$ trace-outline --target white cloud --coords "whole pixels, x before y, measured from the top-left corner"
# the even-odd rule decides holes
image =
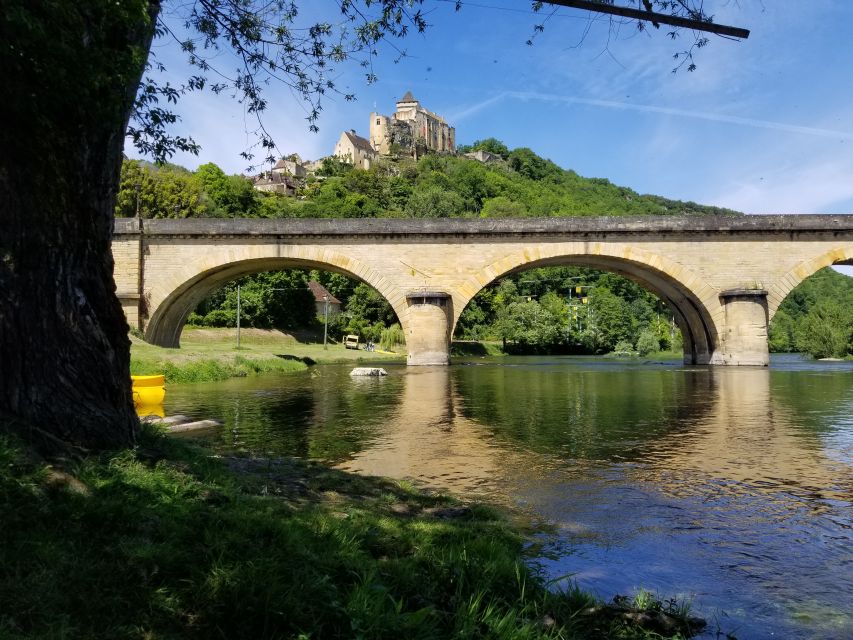
[[[505,98],[512,98],[524,101],[534,100],[603,107],[605,108],[659,114],[699,120],[740,125],[748,127],[766,129],[838,139],[853,139],[853,132],[793,124],[755,118],[750,118],[726,114],[623,101],[597,99],[574,96],[543,93],[531,91],[503,91],[480,102],[465,108],[453,115],[453,119],[460,120],[498,103]]]
[[[448,122],[455,123],[460,122],[496,104],[504,99],[507,94],[503,91],[493,96],[477,103],[466,106],[456,111],[451,111],[446,115]]]

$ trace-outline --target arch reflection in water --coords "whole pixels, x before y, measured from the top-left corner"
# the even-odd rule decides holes
[[[341,468],[354,472],[414,480],[421,485],[463,493],[495,496],[496,483],[509,473],[510,459],[518,455],[493,444],[487,429],[458,415],[455,409],[456,398],[452,390],[450,369],[446,367],[426,367],[406,372],[397,408],[382,428],[381,436],[370,446],[353,455]]]

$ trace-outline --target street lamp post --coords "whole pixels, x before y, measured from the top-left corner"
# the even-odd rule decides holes
[[[327,294],[323,294],[324,308],[324,337],[323,346],[324,350],[327,350],[328,319],[329,297]]]
[[[237,343],[237,349],[241,348],[240,347],[240,334],[241,298],[240,283],[237,286],[237,317],[236,321]]]

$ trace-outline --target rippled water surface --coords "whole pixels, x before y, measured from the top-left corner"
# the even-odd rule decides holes
[[[740,638],[853,638],[853,363],[818,363],[787,357],[774,358],[771,369],[686,367],[674,363],[638,364],[578,358],[508,358],[460,363],[448,368],[389,367],[387,378],[349,378],[350,367],[319,366],[302,375],[234,380],[223,383],[169,387],[166,412],[222,419],[226,426],[206,436],[224,449],[319,458],[356,472],[414,479],[418,484],[510,505],[533,520],[554,524],[554,531],[542,535],[541,567],[550,577],[569,576],[606,598],[643,587],[663,595],[692,598],[694,609],[710,621],[708,638],[719,628]]]

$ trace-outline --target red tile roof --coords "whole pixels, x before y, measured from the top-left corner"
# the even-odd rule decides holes
[[[325,287],[315,280],[310,280],[307,285],[309,289],[313,294],[316,302],[324,302],[324,295],[328,297],[328,302],[331,304],[341,304],[341,302],[331,294],[328,291]]]

